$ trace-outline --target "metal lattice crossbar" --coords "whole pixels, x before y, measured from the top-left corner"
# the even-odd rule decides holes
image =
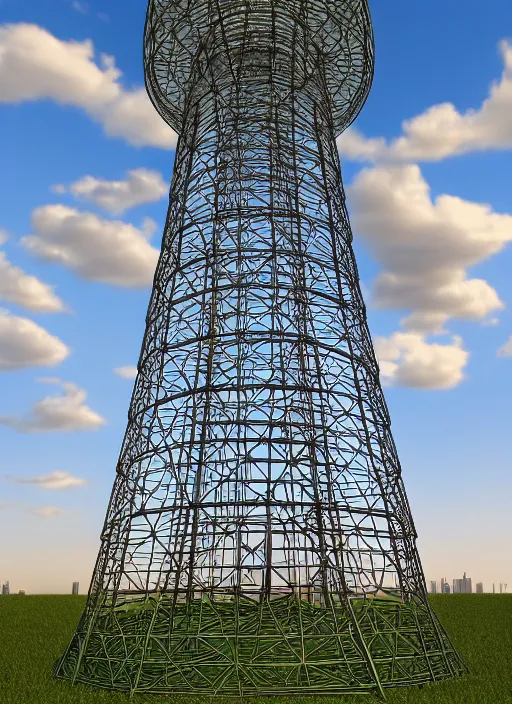
[[[150,0],[145,31],[146,80],[149,94],[160,113],[179,133],[168,213],[126,430],[87,605],[72,641],[54,669],[56,676],[105,688],[152,693],[189,692],[230,695],[384,691],[385,687],[420,684],[460,675],[467,670],[429,606],[425,582],[415,544],[416,535],[405,492],[360,290],[335,138],[357,115],[368,93],[373,70],[373,39],[365,0]]]

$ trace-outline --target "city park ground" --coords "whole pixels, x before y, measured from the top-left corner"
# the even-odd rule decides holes
[[[13,595],[0,598],[0,704],[236,704],[237,699],[220,697],[135,695],[130,699],[128,695],[54,680],[51,674],[52,665],[63,652],[73,634],[86,601],[86,596],[58,595]],[[470,674],[460,678],[423,686],[391,689],[385,689],[388,704],[512,704],[512,594],[456,594],[428,596],[433,607],[453,643],[470,670]],[[246,698],[243,704],[368,704],[381,701],[376,695],[359,695],[308,697],[297,696]]]

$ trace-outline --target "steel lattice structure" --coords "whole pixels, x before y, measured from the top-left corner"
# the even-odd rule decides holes
[[[367,97],[373,72],[373,36],[366,0],[149,0],[145,36],[146,87],[157,110],[179,134],[169,208],[124,440],[87,604],[72,641],[53,670],[58,678],[134,692],[199,692],[233,695],[384,691],[386,687],[420,684],[464,674],[467,670],[429,606],[424,577],[415,544],[416,535],[402,480],[359,285],[335,138],[355,118]]]

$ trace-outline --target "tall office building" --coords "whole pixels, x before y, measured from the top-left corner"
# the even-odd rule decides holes
[[[445,578],[441,578],[440,589],[440,593],[445,593],[445,585],[446,583]]]
[[[432,594],[436,594],[437,592],[437,585],[436,581],[431,581],[430,585],[431,585],[430,593]]]
[[[472,582],[471,578],[467,578],[465,571],[462,579],[453,579],[453,593],[472,593]]]
[[[477,583],[476,586],[476,593],[479,594],[483,593],[483,583]]]
[[[500,594],[504,593],[503,592],[503,585],[504,584],[500,583]]]
[[[2,589],[2,595],[9,595],[10,593],[9,584],[8,580],[7,582],[3,584]]]
[[[450,585],[447,583],[445,583],[443,593],[445,593],[449,594],[450,592]]]
[[[72,587],[72,594],[74,595],[78,595],[79,593],[79,582],[73,582]]]

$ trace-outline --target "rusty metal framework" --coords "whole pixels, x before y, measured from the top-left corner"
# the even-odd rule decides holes
[[[86,608],[71,643],[54,668],[55,676],[110,689],[153,693],[190,692],[226,695],[369,692],[395,686],[417,685],[463,674],[467,670],[429,606],[424,577],[415,544],[416,534],[404,488],[360,290],[335,138],[358,114],[369,90],[373,71],[373,36],[366,0],[149,0],[145,36],[145,67],[148,92],[164,119],[179,133],[168,213],[123,444]]]

